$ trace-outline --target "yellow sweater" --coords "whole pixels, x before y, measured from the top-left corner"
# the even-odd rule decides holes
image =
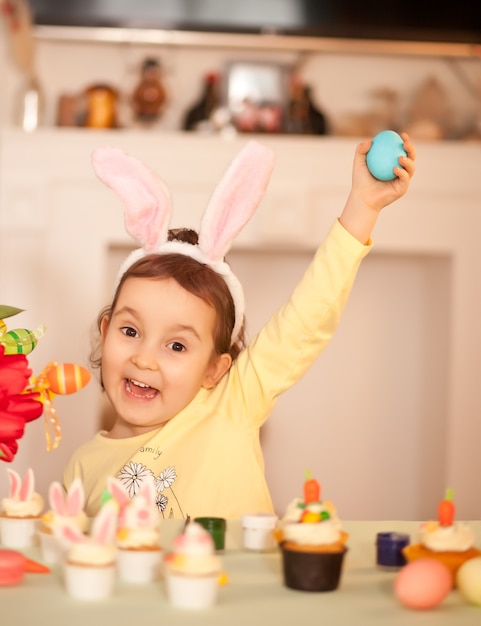
[[[78,476],[83,480],[86,496],[86,512],[90,517],[97,513],[107,476],[118,476],[128,488],[132,497],[136,494],[143,478],[153,474],[157,489],[159,510],[164,518],[181,518],[205,515],[235,519],[247,512],[272,512],[273,506],[264,474],[264,463],[259,436],[260,428],[270,415],[280,394],[297,382],[327,345],[335,330],[353,284],[359,265],[373,244],[362,245],[336,221],[290,298],[271,318],[234,363],[214,389],[201,389],[195,398],[177,415],[160,429],[135,437],[123,439],[110,439],[100,432],[74,452],[64,472],[65,488]]]

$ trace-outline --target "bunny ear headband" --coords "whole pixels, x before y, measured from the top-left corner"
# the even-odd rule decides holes
[[[172,203],[168,189],[160,179],[140,161],[118,149],[110,147],[97,147],[92,156],[93,167],[98,178],[115,192],[124,204],[126,230],[140,245],[139,249],[133,251],[122,264],[118,275],[117,284],[127,269],[141,257],[150,254],[175,253],[185,255],[209,266],[224,279],[233,299],[235,310],[235,322],[230,343],[235,343],[242,327],[245,309],[244,296],[242,286],[224,259],[234,239],[253,215],[265,192],[274,164],[274,154],[270,149],[254,141],[250,141],[236,156],[218,184],[201,218],[198,246],[179,241],[168,241],[168,233],[172,210]]]

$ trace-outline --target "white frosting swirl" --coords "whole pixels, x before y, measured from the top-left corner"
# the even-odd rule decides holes
[[[340,526],[333,520],[326,520],[326,521],[311,523],[296,523],[288,524],[283,527],[283,536],[284,540],[294,542],[303,545],[329,545],[337,542],[341,539]]]
[[[88,531],[89,523],[89,518],[83,510],[77,515],[73,517],[69,516],[62,516],[50,509],[48,512],[41,516],[41,521],[45,526],[53,531],[54,529],[66,524],[75,526],[85,533]]]
[[[139,528],[135,529],[119,529],[117,536],[117,544],[119,548],[129,549],[128,548],[134,549],[145,548],[160,547],[160,532],[158,528]]]
[[[113,564],[116,558],[116,547],[111,544],[100,544],[92,541],[84,541],[72,545],[68,552],[68,562],[74,564],[101,566]]]
[[[282,530],[283,540],[290,541],[303,545],[331,545],[341,540],[341,522],[335,509],[332,504],[327,505],[321,502],[311,503],[304,507],[302,499],[296,498],[288,505],[285,515],[279,522],[279,526]],[[324,512],[329,514],[328,518],[318,522],[302,522],[302,516],[306,511],[318,514]]]
[[[25,518],[28,517],[39,517],[44,508],[44,500],[41,495],[36,492],[34,492],[31,499],[27,501],[19,500],[21,499],[7,497],[2,499],[2,511],[4,516],[9,517]]]
[[[422,525],[419,531],[419,538],[421,543],[427,548],[436,552],[446,551],[461,552],[468,550],[474,546],[476,539],[473,529],[463,522],[457,522],[448,526],[442,526],[437,522],[429,522]]]
[[[175,538],[173,544],[173,552],[166,557],[166,567],[172,572],[187,575],[202,575],[220,573],[221,569],[221,560],[215,553],[214,543],[209,533],[199,524],[195,522],[190,522],[183,533]]]

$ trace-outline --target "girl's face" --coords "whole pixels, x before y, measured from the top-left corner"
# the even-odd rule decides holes
[[[201,299],[182,288],[174,279],[128,278],[123,285],[109,324],[106,318],[102,325],[102,378],[105,391],[115,410],[116,420],[110,433],[110,437],[119,438],[133,436],[148,432],[163,425],[183,409],[195,396],[201,387],[213,388],[232,363],[229,354],[216,355],[214,349],[214,330],[216,322],[215,309]]]

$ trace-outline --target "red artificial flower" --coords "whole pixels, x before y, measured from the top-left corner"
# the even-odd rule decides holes
[[[0,443],[0,460],[7,462],[12,462],[16,454],[18,449],[18,445],[17,441],[13,440],[7,443]]]
[[[4,347],[0,345],[0,460],[8,462],[12,461],[18,449],[17,440],[23,436],[26,423],[40,417],[43,412],[43,405],[39,400],[39,393],[24,391],[28,384],[32,372],[28,365],[27,357],[22,354],[4,355]]]

